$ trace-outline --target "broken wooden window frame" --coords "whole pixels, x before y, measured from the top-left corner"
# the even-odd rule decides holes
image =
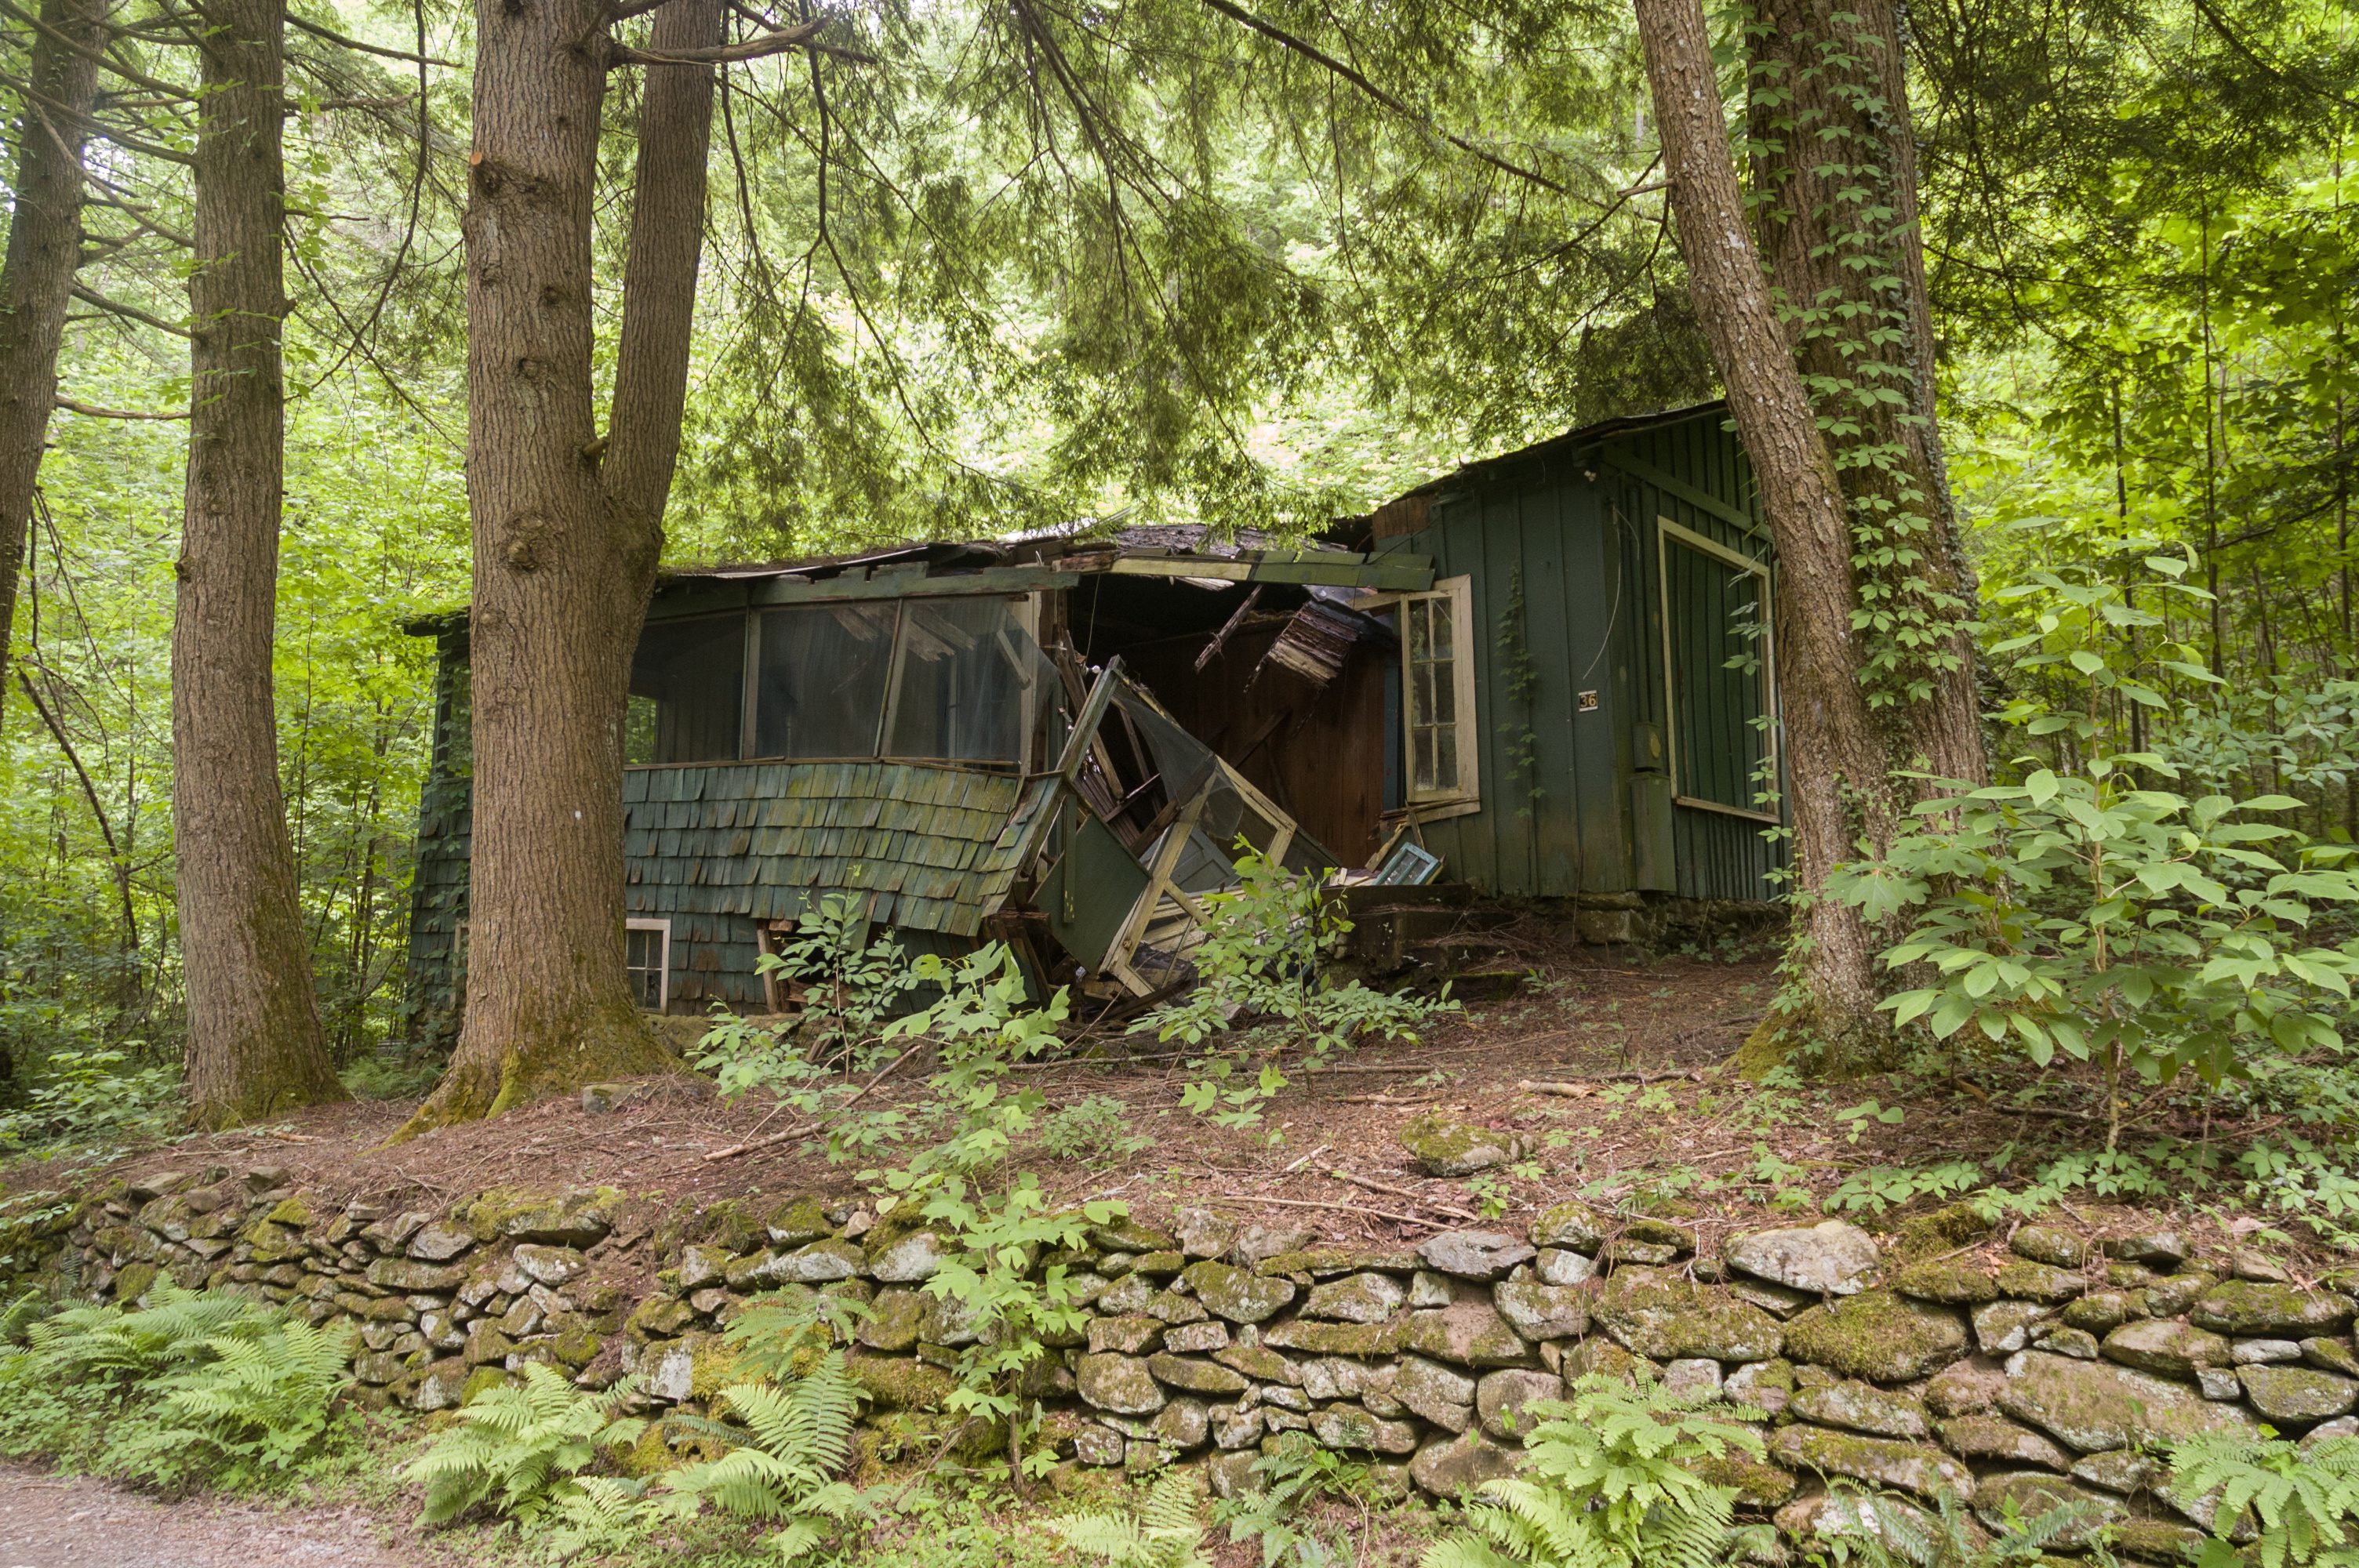
[[[1775,613],[1772,574],[1767,563],[1658,514],[1657,578],[1660,601],[1667,772],[1672,785],[1674,806],[1774,825],[1783,822],[1777,813],[1687,793],[1680,742],[1680,708],[1669,551],[1683,547],[1754,579],[1757,593],[1756,719],[1763,722],[1764,765],[1774,779],[1780,770],[1778,693],[1776,678]]]

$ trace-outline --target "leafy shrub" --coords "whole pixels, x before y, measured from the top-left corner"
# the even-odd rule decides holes
[[[0,1157],[30,1152],[48,1158],[65,1152],[103,1149],[163,1136],[179,1118],[180,1078],[176,1065],[138,1064],[128,1049],[61,1049],[50,1053],[42,1078],[17,1107],[0,1111]]]
[[[1153,1140],[1132,1131],[1132,1107],[1115,1096],[1091,1095],[1048,1116],[1042,1122],[1039,1141],[1042,1151],[1053,1158],[1100,1166],[1111,1164],[1151,1146]]]
[[[712,1028],[701,1042],[696,1065],[713,1072],[723,1095],[732,1098],[757,1088],[803,1101],[807,1110],[821,1102],[813,1095],[836,1072],[871,1071],[886,1055],[886,1025],[925,985],[925,978],[888,931],[867,942],[869,900],[853,894],[827,894],[801,919],[796,935],[777,952],[759,957],[756,970],[801,987],[802,1011],[775,1019],[749,1020],[714,1003]]]
[[[1735,1491],[1701,1479],[1689,1465],[1737,1450],[1758,1458],[1765,1447],[1756,1433],[1705,1412],[1709,1399],[1669,1393],[1655,1384],[1637,1390],[1606,1377],[1581,1378],[1569,1402],[1536,1402],[1524,1414],[1537,1422],[1525,1437],[1525,1468],[1516,1476],[1484,1483],[1469,1509],[1473,1529],[1436,1543],[1421,1559],[1424,1568],[1715,1568],[1723,1562]]]
[[[1960,783],[1921,806],[1882,858],[1835,868],[1826,890],[1877,923],[1905,919],[1908,934],[1882,956],[1896,971],[1922,966],[1932,978],[1886,1000],[1897,1024],[1921,1021],[1937,1039],[2014,1050],[2042,1068],[2060,1057],[2102,1063],[2108,1084],[2108,1150],[2116,1146],[2123,1074],[2158,1083],[2190,1069],[2210,1085],[2250,1074],[2257,1057],[2339,1048],[2338,1017],[2348,1006],[2359,953],[2307,940],[2304,934],[2322,911],[2359,908],[2353,846],[2316,844],[2296,829],[2251,818],[2302,807],[2292,796],[2184,795],[2149,784],[2178,776],[2175,766],[2156,752],[2105,754],[2096,699],[2108,696],[2159,705],[2159,696],[2108,664],[2101,633],[2118,616],[2152,617],[2123,607],[2118,587],[2044,581],[2042,589],[2062,593],[2074,613],[2043,616],[2043,631],[2012,641],[2020,668],[2068,665],[2088,682],[2089,711],[2056,710],[2025,698],[2001,715],[2032,743],[2059,735],[2073,741],[2051,764],[2034,755],[2017,759],[2018,781],[1975,789]]]
[[[1103,1512],[1091,1512],[1050,1521],[1050,1528],[1077,1551],[1120,1568],[1211,1568],[1211,1559],[1203,1549],[1205,1530],[1200,1513],[1194,1481],[1186,1472],[1172,1470],[1161,1476],[1149,1493],[1140,1517]]]
[[[446,1524],[484,1503],[527,1528],[537,1523],[582,1488],[575,1477],[594,1461],[601,1450],[627,1447],[645,1431],[645,1421],[614,1418],[612,1409],[627,1386],[602,1393],[577,1389],[564,1374],[542,1363],[527,1363],[519,1385],[500,1384],[483,1389],[464,1403],[454,1424],[408,1468],[407,1476],[428,1487],[421,1523]]]
[[[285,1478],[335,1440],[334,1401],[349,1382],[350,1342],[236,1295],[190,1292],[159,1281],[144,1309],[111,1305],[74,1307],[23,1325],[23,1346],[0,1357],[0,1452],[19,1455],[43,1454],[114,1475],[174,1487],[207,1481],[234,1488]]]
[[[2304,1449],[2293,1442],[2208,1435],[2181,1440],[2170,1450],[2170,1493],[2175,1499],[2207,1499],[2212,1508],[2215,1534],[2200,1561],[2201,1568],[2226,1568],[2251,1560],[2263,1568],[2347,1568],[2359,1563],[2359,1437],[2332,1438]],[[2247,1512],[2259,1532],[2248,1560],[2223,1537]]]
[[[1198,898],[1206,916],[1204,939],[1190,954],[1201,982],[1182,999],[1144,1014],[1129,1027],[1132,1033],[1153,1032],[1158,1041],[1198,1045],[1245,1022],[1251,1028],[1241,1045],[1190,1065],[1205,1076],[1183,1088],[1182,1105],[1224,1127],[1245,1128],[1259,1122],[1262,1108],[1288,1081],[1275,1059],[1287,1048],[1305,1050],[1315,1059],[1349,1048],[1364,1037],[1415,1042],[1417,1029],[1438,1014],[1458,1011],[1458,1004],[1374,990],[1355,980],[1337,987],[1324,972],[1353,926],[1337,902],[1327,897],[1316,874],[1297,876],[1239,839],[1238,886]],[[1240,1081],[1237,1076],[1245,1053],[1262,1056],[1257,1072]]]

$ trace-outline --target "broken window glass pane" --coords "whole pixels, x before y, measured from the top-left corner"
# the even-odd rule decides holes
[[[1019,598],[959,598],[905,600],[900,632],[901,650],[885,753],[895,758],[1012,762],[1023,761],[1025,728],[1033,709],[1033,691],[1045,665],[1017,617]]]
[[[898,604],[888,602],[804,606],[766,611],[760,617],[754,756],[800,759],[864,758],[875,755],[892,658],[892,645]]]
[[[744,689],[745,622],[742,613],[682,621],[651,622],[645,628],[632,666],[625,739],[625,761],[628,763],[674,763],[729,760],[738,757]]]

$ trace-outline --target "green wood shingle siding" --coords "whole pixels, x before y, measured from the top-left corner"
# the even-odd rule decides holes
[[[758,1007],[766,1000],[756,968],[758,922],[798,917],[819,898],[838,890],[870,895],[872,917],[881,925],[956,939],[973,938],[1013,886],[1023,827],[1048,797],[1053,781],[1026,781],[1012,773],[886,762],[766,762],[627,770],[624,776],[625,900],[628,915],[670,921],[669,1000],[673,1011],[698,1012],[712,1000]],[[449,1044],[458,1020],[456,926],[466,912],[470,780],[435,778],[422,798],[407,1002],[408,1039]]]

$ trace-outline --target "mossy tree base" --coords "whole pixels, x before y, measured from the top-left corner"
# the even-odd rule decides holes
[[[611,1009],[565,1023],[549,1021],[534,1031],[511,1033],[505,1040],[484,1041],[473,1026],[463,1031],[459,1047],[444,1077],[418,1110],[388,1141],[399,1143],[437,1128],[491,1118],[521,1106],[577,1092],[588,1085],[611,1079],[678,1071],[682,1064],[664,1048],[645,1018],[627,1004],[618,1014]]]

